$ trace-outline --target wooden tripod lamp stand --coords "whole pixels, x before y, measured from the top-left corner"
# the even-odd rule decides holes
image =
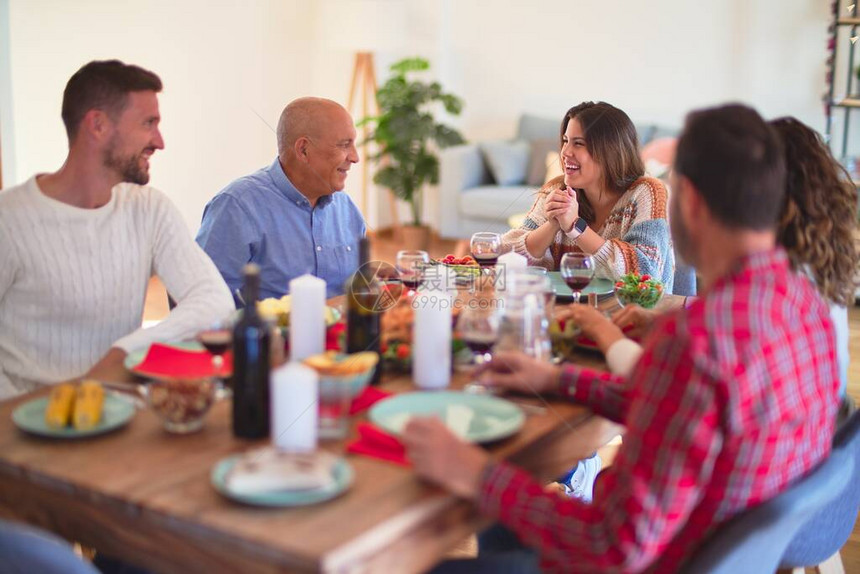
[[[348,110],[356,121],[365,117],[378,115],[379,111],[376,95],[378,87],[375,69],[374,55],[384,54],[389,56],[402,52],[406,45],[406,33],[409,22],[409,0],[318,0],[316,4],[318,33],[332,50],[355,55],[347,106]],[[379,201],[369,201],[372,168],[367,160],[370,150],[366,147],[361,151],[360,178],[359,207],[366,218],[370,215],[367,209],[374,209],[378,216],[383,194],[389,199],[392,228],[397,238],[401,234],[396,202],[390,190],[380,193]],[[359,141],[366,141],[371,128],[363,125],[359,130]]]
[[[375,71],[373,52],[361,51],[355,54],[354,64],[347,107],[348,111],[356,117],[354,111],[357,103],[360,107],[360,118],[365,118],[371,115],[378,115],[379,109],[376,94],[378,87]],[[362,213],[367,217],[369,177],[370,168],[368,162],[364,161],[361,168],[361,187],[360,208]],[[391,191],[387,190],[390,209],[392,229],[396,240],[400,235],[400,223],[395,199]],[[369,127],[365,124],[360,129],[360,141],[366,141],[369,134]]]

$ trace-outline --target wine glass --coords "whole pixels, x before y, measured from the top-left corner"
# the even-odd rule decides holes
[[[479,232],[472,235],[470,243],[470,250],[472,256],[482,269],[486,269],[495,266],[501,253],[501,237],[498,233],[486,232]]]
[[[561,260],[559,270],[561,276],[573,293],[576,305],[580,303],[581,291],[587,287],[593,278],[595,271],[595,264],[593,258],[585,253],[573,252],[564,254]]]
[[[429,264],[430,260],[427,252],[420,250],[400,250],[396,256],[396,268],[400,279],[403,285],[407,287],[409,296],[414,294],[422,281],[425,269]]]
[[[458,336],[470,350],[473,355],[473,360],[478,366],[490,361],[492,357],[492,349],[498,337],[499,327],[499,317],[490,300],[486,306],[479,299],[474,299],[461,311],[456,325]],[[490,389],[477,381],[472,381],[463,388],[465,392],[479,394],[492,393]]]
[[[216,322],[197,334],[197,339],[212,356],[213,375],[219,382],[218,396],[223,396],[227,391],[223,382],[230,374],[225,372],[223,355],[231,348],[232,344],[233,328],[232,321],[228,319]]]

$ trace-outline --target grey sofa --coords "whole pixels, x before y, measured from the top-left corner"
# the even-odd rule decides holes
[[[528,211],[534,201],[534,194],[539,186],[527,185],[525,181],[509,185],[500,185],[494,181],[479,143],[473,143],[445,149],[440,153],[439,214],[438,230],[441,236],[448,238],[469,238],[474,233],[480,231],[504,232],[509,229],[507,221],[511,215]],[[533,142],[559,139],[560,121],[524,115],[519,120],[515,140]]]
[[[492,177],[488,142],[473,143],[444,149],[440,154],[439,208],[437,226],[440,236],[447,238],[468,239],[474,232],[489,231],[501,233],[511,229],[507,221],[511,216],[527,212],[533,203],[543,177],[540,167],[549,151],[558,150],[561,119],[549,119],[525,114],[519,118],[515,139],[508,143],[513,153],[497,163],[522,162],[525,149],[527,166],[519,166],[523,179],[498,183]],[[694,295],[696,291],[694,270],[679,263],[676,270],[674,292],[683,295]],[[656,125],[636,125],[641,146],[657,138],[677,136],[677,130]]]

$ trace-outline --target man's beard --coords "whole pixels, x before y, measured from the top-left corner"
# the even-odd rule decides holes
[[[136,183],[134,184],[144,185],[148,183],[150,177],[147,169],[141,166],[141,159],[144,152],[125,157],[114,154],[117,146],[112,144],[105,152],[103,163],[105,167],[115,170],[120,173],[123,182]]]
[[[696,251],[694,241],[690,235],[689,230],[684,224],[680,211],[678,198],[674,198],[670,203],[670,227],[676,255],[689,265],[696,267],[695,255]]]

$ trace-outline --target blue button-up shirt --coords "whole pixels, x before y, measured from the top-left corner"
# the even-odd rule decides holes
[[[242,285],[242,267],[252,261],[261,267],[261,298],[276,297],[289,293],[289,281],[308,272],[326,281],[328,298],[342,294],[344,283],[358,267],[358,242],[366,233],[365,222],[360,212],[347,194],[340,192],[319,198],[315,207],[289,182],[277,158],[271,165],[232,182],[215,196],[206,206],[196,241],[212,259],[233,293]]]

